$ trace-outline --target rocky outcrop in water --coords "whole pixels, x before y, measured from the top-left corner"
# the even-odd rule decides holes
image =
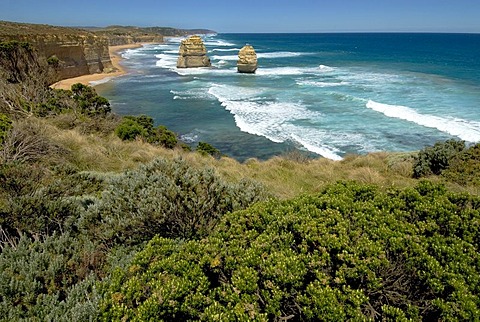
[[[239,59],[237,63],[237,69],[239,73],[255,73],[256,70],[258,65],[257,62],[257,56],[255,51],[253,47],[249,45],[246,45],[240,50],[238,55]]]
[[[182,41],[179,50],[179,57],[177,63],[177,68],[185,68],[206,67],[210,67],[211,65],[210,59],[208,58],[206,48],[200,36],[192,36]]]

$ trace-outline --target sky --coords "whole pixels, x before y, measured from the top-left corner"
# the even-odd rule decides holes
[[[164,26],[188,29],[193,28],[202,28],[214,30],[220,33],[283,32],[459,32],[480,33],[480,0],[243,0],[239,1],[223,0],[127,0],[0,0],[0,20],[68,26],[97,26],[101,27],[111,25]]]

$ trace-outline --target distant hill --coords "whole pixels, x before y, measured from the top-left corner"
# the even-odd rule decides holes
[[[37,24],[21,23],[4,21],[0,21],[0,36],[12,36],[16,35],[20,36],[31,35],[41,35],[45,34],[54,35],[61,35],[70,34],[85,35],[92,34],[86,30],[81,28],[65,27],[55,26],[43,24]]]
[[[146,27],[124,26],[115,25],[103,28],[95,27],[84,27],[88,30],[94,32],[98,34],[111,35],[125,35],[136,36],[154,34],[159,34],[163,36],[181,36],[193,34],[209,34],[216,33],[215,31],[206,29],[183,29],[168,27]]]
[[[183,29],[168,27],[147,27],[125,26],[116,25],[105,27],[71,27],[55,26],[43,24],[35,24],[12,22],[4,21],[0,21],[0,36],[27,35],[38,35],[42,34],[59,35],[71,34],[84,35],[88,35],[92,33],[99,35],[110,36],[130,36],[134,37],[145,36],[182,36],[192,34],[207,34],[216,33],[215,31],[207,29]]]
[[[90,31],[94,34],[108,38],[110,45],[122,45],[132,43],[159,42],[163,42],[163,37],[184,36],[192,34],[204,34],[215,33],[214,31],[205,29],[192,29],[190,30],[167,27],[146,27],[124,26],[116,26],[109,26],[104,28],[90,27],[85,27],[85,29]]]

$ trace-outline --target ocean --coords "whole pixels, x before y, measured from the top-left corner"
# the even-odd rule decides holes
[[[220,34],[203,36],[212,64],[212,68],[176,69],[176,62],[181,38],[168,38],[164,44],[150,44],[140,48],[124,50],[122,63],[130,73],[97,86],[97,91],[110,100],[114,112],[123,115],[135,115],[146,114],[153,117],[157,125],[161,124],[176,132],[183,141],[194,146],[200,141],[210,143],[223,153],[240,161],[250,158],[265,159],[299,149],[313,156],[339,160],[348,154],[363,154],[379,151],[415,151],[439,141],[454,138],[471,142],[480,142],[480,34],[365,33],[335,34]],[[248,43],[255,48],[258,58],[258,71],[254,74],[240,74],[235,71],[239,48]]]

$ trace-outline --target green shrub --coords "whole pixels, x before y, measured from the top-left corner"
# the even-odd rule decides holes
[[[71,90],[73,94],[73,98],[77,103],[80,109],[80,112],[89,116],[104,116],[111,112],[110,102],[105,98],[97,94],[94,88],[80,83],[75,83],[77,84],[72,85]]]
[[[415,158],[413,168],[413,174],[416,179],[424,176],[433,175],[431,174],[437,175],[441,174],[441,172],[449,167],[450,161],[452,158],[465,149],[465,142],[451,139],[444,142],[438,142],[432,147],[427,147],[420,151]]]
[[[154,129],[154,123],[153,118],[145,115],[141,115],[139,116],[124,116],[121,124],[117,128],[115,132],[122,140],[133,140],[138,136],[142,138],[149,143],[154,144],[158,144],[169,149],[173,149],[177,144],[177,138],[175,133],[169,130],[164,126],[161,125]]]
[[[442,176],[453,182],[463,185],[473,185],[480,186],[480,143],[475,145],[474,145],[463,151],[457,154],[450,160],[448,169],[442,172]]]
[[[147,134],[146,130],[139,124],[136,121],[129,118],[123,118],[122,122],[119,124],[115,130],[116,135],[121,139],[130,141],[134,140],[138,137],[145,137]]]
[[[203,142],[199,142],[197,147],[196,150],[198,152],[202,154],[209,155],[216,157],[220,156],[220,151],[208,143]]]
[[[141,115],[137,117],[133,116],[124,116],[125,119],[130,119],[134,121],[140,125],[146,131],[145,136],[146,139],[150,136],[154,135],[154,123],[153,118],[146,115]]]
[[[60,63],[60,61],[56,55],[54,55],[50,56],[47,60],[47,64],[55,68],[58,68]]]
[[[212,233],[203,239],[180,242],[160,237],[153,238],[144,249],[137,254],[128,270],[115,270],[108,283],[103,283],[102,289],[101,316],[104,321],[192,320],[213,321],[270,321],[291,319],[295,321],[364,321],[369,320],[458,321],[475,321],[480,315],[480,199],[469,195],[447,193],[444,187],[422,181],[416,189],[394,190],[383,193],[372,187],[349,183],[342,183],[329,187],[317,196],[308,196],[282,202],[274,201],[255,205],[249,209],[225,215]]]
[[[92,320],[98,313],[98,303],[100,298],[97,294],[94,286],[97,279],[91,265],[98,265],[98,251],[93,244],[82,243],[78,240],[67,235],[56,235],[42,240],[32,240],[24,237],[14,246],[3,245],[0,255],[0,320],[5,321],[33,320],[40,321],[85,321]]]
[[[0,144],[2,144],[7,133],[11,128],[12,126],[12,122],[6,114],[0,113]],[[1,146],[0,148],[1,150]]]
[[[107,181],[108,185],[100,199],[90,206],[81,221],[80,225],[87,234],[93,234],[93,238],[100,238],[109,245],[121,244],[126,245],[133,245],[150,240],[155,234],[176,238],[196,238],[204,236],[209,232],[223,214],[246,207],[252,203],[265,198],[265,192],[259,185],[248,181],[244,181],[235,184],[224,182],[211,168],[197,169],[180,160],[173,161],[158,160],[134,170],[128,171]]]
[[[169,130],[164,126],[161,125],[157,127],[155,132],[158,144],[159,144],[166,148],[172,149],[176,146],[178,141],[175,133]]]

